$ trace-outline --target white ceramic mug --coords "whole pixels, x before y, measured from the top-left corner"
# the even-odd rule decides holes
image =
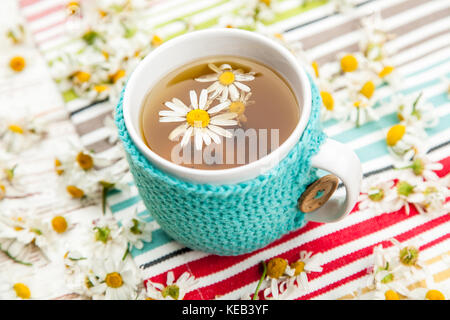
[[[126,86],[123,102],[123,111],[126,128],[135,145],[150,162],[161,170],[186,181],[205,184],[232,184],[252,179],[275,167],[289,152],[299,140],[309,120],[311,109],[311,87],[306,73],[292,53],[280,44],[268,38],[253,32],[233,29],[211,29],[189,33],[171,40],[158,47],[145,57],[132,74]],[[173,163],[156,154],[146,146],[140,133],[140,117],[143,101],[149,90],[162,78],[170,72],[193,61],[206,57],[227,55],[250,58],[274,69],[288,81],[296,97],[301,111],[299,122],[290,136],[275,150],[258,160],[239,167],[219,170],[204,170],[188,168]],[[346,197],[339,197],[334,195],[320,208],[306,215],[307,221],[330,222],[339,220],[349,213],[357,201],[362,176],[361,165],[357,156],[349,147],[334,140],[328,139],[321,145],[320,150],[311,160],[312,166],[329,172],[337,176],[343,183],[346,190]]]

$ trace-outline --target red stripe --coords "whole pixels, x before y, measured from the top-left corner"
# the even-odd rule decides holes
[[[62,32],[51,36],[47,38],[42,39],[36,42],[40,46],[46,42],[51,41],[49,40],[53,40],[64,36],[65,34],[66,33]]]
[[[27,16],[27,20],[30,22],[45,17],[45,16],[57,11],[64,10],[65,6],[64,4],[59,4],[59,5],[49,8],[39,12],[32,15]]]
[[[20,7],[22,7],[22,8],[33,4],[42,1],[40,0],[20,0],[19,5],[20,3]]]
[[[442,165],[443,163],[443,169],[438,171],[435,171],[436,173],[439,177],[443,177],[450,173],[450,169],[450,156],[446,158],[439,161]]]
[[[257,264],[240,273],[222,281],[200,289],[201,291],[201,296],[207,299],[212,299],[218,294],[225,294],[254,281],[257,281],[260,276],[259,267]],[[331,240],[329,236],[317,239],[301,246],[293,249],[286,253],[279,256],[291,261],[298,259],[298,251],[303,250],[318,252],[317,248],[323,248],[324,242],[338,242],[337,246],[350,241],[341,240],[338,238],[350,234],[351,240],[355,240],[353,232],[344,232],[333,238]],[[359,250],[353,253],[337,259],[323,266],[323,271],[320,273],[312,273],[308,276],[311,280],[340,268],[348,264],[371,254],[373,249],[373,244],[372,246]],[[450,217],[445,215],[411,230],[397,237],[400,241],[404,241],[408,238],[410,238],[417,234],[425,231],[435,226],[449,221]],[[185,298],[192,299],[200,299],[198,292],[192,292]],[[380,231],[386,227],[384,223],[380,223],[381,226]],[[195,270],[190,268],[193,272],[195,276]],[[406,214],[400,213],[404,216]],[[387,214],[382,216],[389,216]]]
[[[56,22],[52,24],[41,28],[33,31],[34,36],[35,35],[41,32],[43,32],[49,30],[58,26],[62,24],[66,23],[67,19],[65,17],[64,19]],[[46,41],[45,39],[44,41]]]

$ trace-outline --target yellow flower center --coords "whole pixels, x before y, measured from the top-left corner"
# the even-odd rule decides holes
[[[270,6],[271,2],[271,0],[261,0],[259,1],[267,5],[268,6]]]
[[[59,159],[55,159],[54,164],[56,173],[59,175],[63,174],[64,172],[63,168],[62,170],[61,167],[62,163],[61,162]]]
[[[14,56],[10,61],[10,68],[14,71],[16,72],[20,72],[25,68],[26,64],[25,59],[21,56]]]
[[[230,112],[237,113],[239,115],[243,114],[245,111],[245,104],[243,102],[239,101],[234,101],[236,102],[232,102],[229,108]]]
[[[386,141],[388,145],[388,146],[392,146],[396,145],[399,140],[401,140],[404,135],[406,131],[406,127],[404,125],[398,124],[393,126],[389,129],[389,130],[387,134]]]
[[[325,91],[321,91],[320,93],[322,100],[323,104],[327,110],[332,111],[334,107],[334,100],[332,96],[329,92]]]
[[[61,216],[57,216],[53,218],[51,222],[53,229],[58,233],[64,233],[67,229],[68,224],[65,218]]]
[[[19,134],[23,134],[24,132],[23,128],[21,126],[13,124],[12,124],[8,126],[8,129],[12,132]]]
[[[398,294],[398,293],[393,290],[389,290],[385,292],[385,300],[400,300],[400,298]]]
[[[341,66],[341,69],[345,72],[350,72],[355,71],[358,67],[358,62],[356,58],[352,55],[351,56],[350,54],[343,57],[340,62]]]
[[[373,82],[371,81],[367,81],[363,86],[360,91],[360,93],[366,97],[366,98],[370,99],[372,96],[375,90],[375,86]]]
[[[6,189],[4,185],[0,184],[0,200],[4,199],[6,193]]]
[[[92,168],[94,164],[93,158],[89,155],[82,152],[79,152],[76,158],[76,161],[83,170],[88,170]]]
[[[90,73],[82,71],[79,71],[75,73],[75,77],[78,82],[83,83],[89,81],[91,76]]]
[[[95,85],[94,88],[94,90],[98,92],[99,93],[103,92],[109,89],[110,88],[106,85]]]
[[[379,72],[378,76],[381,78],[383,78],[388,75],[391,74],[394,69],[394,67],[392,66],[386,66]]]
[[[186,116],[186,120],[189,125],[194,127],[201,128],[208,126],[210,119],[209,114],[204,110],[198,109],[194,109],[189,112]]]
[[[363,106],[362,102],[360,101],[355,101],[353,104],[355,108],[359,108]]]
[[[314,70],[315,74],[318,79],[319,76],[319,67],[317,62],[315,61],[313,61],[312,64],[312,66]]]
[[[112,272],[112,273],[107,274],[105,281],[106,285],[112,288],[118,288],[122,286],[123,284],[123,280],[120,274],[116,272]]]
[[[267,274],[269,277],[277,279],[283,275],[287,266],[288,261],[282,258],[273,258],[268,262],[267,267]]]
[[[84,191],[80,189],[73,185],[70,185],[66,187],[66,191],[74,198],[82,198],[84,195]]]
[[[223,85],[229,85],[233,83],[235,79],[235,75],[230,71],[224,71],[219,77],[219,82]]]
[[[125,70],[121,69],[119,70],[115,73],[113,75],[112,74],[110,78],[113,83],[115,83],[120,79],[125,76]]]
[[[442,292],[441,292],[437,290],[429,290],[426,294],[426,299],[431,300],[445,300],[445,297]]]
[[[298,261],[293,263],[289,266],[294,269],[295,269],[294,277],[300,274],[302,272],[304,272],[305,263],[302,261]]]
[[[161,38],[157,35],[153,35],[151,42],[152,45],[154,46],[158,46],[162,44],[163,42],[162,38]]]
[[[22,299],[30,299],[31,295],[30,289],[25,284],[21,283],[17,283],[13,285],[13,288],[16,294],[16,296]]]

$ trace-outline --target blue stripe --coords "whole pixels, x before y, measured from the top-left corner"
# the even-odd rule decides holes
[[[138,249],[134,248],[131,251],[132,256],[135,257],[144,253],[150,250],[152,250],[165,244],[174,240],[168,236],[163,230],[159,229],[158,229],[152,232],[152,242],[144,242],[144,245],[142,249]]]
[[[111,211],[114,213],[120,211],[129,207],[137,203],[141,200],[139,196],[135,196],[122,201],[110,206]]]

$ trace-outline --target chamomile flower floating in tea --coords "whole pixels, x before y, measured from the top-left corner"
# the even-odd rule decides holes
[[[237,114],[237,118],[238,124],[246,123],[247,119],[247,118],[245,114],[246,108],[246,107],[255,103],[255,101],[249,101],[250,98],[252,93],[250,92],[241,91],[239,98],[236,100],[232,100],[230,105],[229,106],[229,110],[231,113],[235,113]]]
[[[240,70],[233,70],[229,64],[223,64],[219,67],[211,63],[207,66],[216,73],[195,78],[195,80],[201,82],[215,82],[207,88],[208,92],[213,92],[209,99],[214,99],[219,96],[222,103],[229,98],[234,101],[239,99],[239,89],[246,92],[250,92],[251,91],[250,87],[242,83],[254,80],[255,76],[254,72],[244,73]]]
[[[159,122],[185,122],[173,130],[169,135],[169,139],[173,141],[182,135],[181,146],[186,146],[192,135],[194,138],[196,150],[201,150],[204,142],[207,146],[213,141],[217,144],[221,143],[220,136],[231,138],[231,133],[219,126],[232,126],[237,125],[236,117],[237,113],[228,112],[219,113],[229,107],[231,103],[230,101],[225,101],[211,107],[212,100],[208,100],[208,93],[206,89],[202,89],[199,99],[194,89],[190,91],[190,103],[189,107],[187,106],[177,98],[173,98],[171,102],[165,102],[165,104],[170,110],[164,110],[159,112],[160,117]]]

